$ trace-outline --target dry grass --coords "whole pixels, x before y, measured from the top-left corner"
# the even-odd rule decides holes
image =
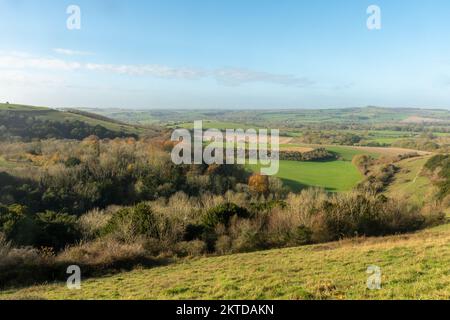
[[[385,156],[395,156],[407,154],[412,153],[416,153],[420,155],[429,155],[432,153],[430,152],[402,148],[386,147],[366,147],[360,146],[362,147],[353,146],[355,147],[350,147],[352,148],[363,151],[373,153],[378,153]]]
[[[309,152],[314,150],[315,149],[310,147],[292,146],[287,146],[289,147],[284,146],[280,148],[280,151],[284,151],[297,152],[304,153]]]
[[[127,261],[135,260],[139,257],[146,257],[146,252],[144,248],[144,242],[137,240],[133,243],[125,243],[106,238],[86,243],[82,243],[78,245],[68,248],[56,257],[56,262],[73,262],[82,265],[104,266],[105,267],[110,266],[120,261]]]
[[[169,266],[150,269],[139,269],[129,272],[103,278],[83,280],[81,290],[69,291],[63,283],[3,292],[0,297],[7,299],[16,298],[23,299],[32,297],[50,299],[285,299],[450,299],[450,224],[438,227],[412,234],[379,238],[361,238],[318,245],[209,258],[186,259]],[[378,265],[382,271],[382,290],[372,290],[366,289],[367,269],[368,265]]]

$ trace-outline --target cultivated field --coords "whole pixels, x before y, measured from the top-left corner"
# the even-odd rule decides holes
[[[294,191],[298,191],[306,187],[319,187],[331,192],[344,191],[350,191],[358,182],[362,180],[362,176],[350,161],[331,161],[317,162],[313,161],[309,162],[293,161],[286,161],[280,160],[280,170],[276,176],[280,178]],[[259,170],[259,166],[248,166],[255,171]]]

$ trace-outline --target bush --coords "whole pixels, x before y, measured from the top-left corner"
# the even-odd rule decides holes
[[[311,244],[312,242],[312,235],[313,233],[311,229],[305,226],[298,226],[294,231],[292,237],[292,241],[294,245],[304,245]]]
[[[51,211],[47,211],[44,213],[40,213],[36,215],[37,234],[33,244],[34,246],[43,247],[50,247],[58,250],[63,248],[66,246],[74,243],[81,238],[81,233],[77,225],[77,219],[73,216],[66,214],[56,213]]]
[[[215,244],[215,251],[219,254],[223,255],[232,252],[232,240],[230,236],[226,235],[223,235],[219,236]]]
[[[67,159],[64,163],[66,167],[76,167],[76,166],[81,164],[81,160],[75,157],[71,157]]]
[[[80,265],[87,265],[96,266],[100,268],[107,268],[120,263],[125,263],[128,261],[137,261],[145,259],[146,255],[142,241],[136,241],[132,243],[124,243],[111,237],[106,237],[94,241],[73,246],[68,248],[58,255],[56,260],[59,262],[71,262]]]
[[[83,236],[83,239],[87,240],[89,239],[93,239],[101,235],[102,230],[106,227],[112,216],[112,214],[106,210],[102,210],[94,209],[83,215],[78,219],[78,224]]]
[[[133,207],[121,209],[115,213],[103,229],[103,234],[114,234],[125,241],[132,241],[137,236],[147,236],[147,237],[159,239],[160,236],[157,224],[157,218],[149,205],[141,203]]]
[[[230,230],[230,235],[232,238],[232,252],[247,252],[269,248],[267,233],[265,233],[259,220],[245,220],[234,218]]]
[[[214,229],[217,225],[222,224],[226,226],[229,224],[231,218],[235,216],[241,218],[249,218],[250,214],[248,210],[233,203],[225,203],[212,208],[207,211],[203,218],[202,223],[206,228]]]
[[[29,211],[27,207],[19,205],[12,205],[8,207],[0,206],[0,232],[4,233],[6,239],[12,242],[17,245],[34,245],[35,237],[37,233],[37,227],[35,221]]]
[[[450,193],[450,155],[436,155],[429,159],[425,165],[426,174],[431,178],[433,183],[440,189],[437,196],[439,200],[445,199]]]
[[[356,235],[375,236],[380,236],[397,233],[402,233],[417,230],[424,226],[424,217],[422,216],[419,208],[409,205],[403,201],[388,199],[383,196],[376,196],[368,194],[349,193],[348,195],[336,196],[324,203],[322,209],[325,214],[325,222],[328,233],[329,240],[335,240]]]
[[[30,264],[38,261],[42,259],[37,249],[29,248],[15,248],[12,244],[3,233],[0,233],[0,268],[13,268],[16,266],[23,264]]]
[[[47,211],[43,213],[34,214],[30,213],[26,207],[18,205],[14,205],[7,207],[0,207],[0,232],[3,232],[8,240],[12,241],[16,245],[23,246],[50,247],[59,250],[63,248],[68,244],[72,244],[80,238],[81,234],[78,228],[76,218],[66,214],[56,213],[51,211]]]
[[[185,242],[185,241],[177,243],[174,247],[174,251],[177,255],[182,257],[189,256],[199,256],[207,252],[207,246],[205,242],[199,240],[195,240],[193,241]]]
[[[185,229],[184,235],[183,237],[184,241],[191,241],[196,239],[200,239],[204,233],[206,228],[205,227],[204,225],[200,224],[188,224]]]

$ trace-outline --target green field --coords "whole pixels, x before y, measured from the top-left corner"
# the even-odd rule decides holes
[[[375,158],[377,158],[381,155],[375,152],[368,152],[349,147],[339,146],[326,146],[326,149],[337,154],[340,158],[341,159],[345,161],[352,161],[353,157],[360,154],[366,154],[371,156]]]
[[[148,269],[141,268],[133,271],[93,279],[83,280],[81,290],[68,290],[64,282],[18,290],[0,292],[0,299],[198,299],[450,299],[450,224],[435,228],[426,230],[413,234],[379,238],[357,239],[325,244],[226,256],[186,259],[170,265]],[[380,290],[369,290],[365,284],[369,275],[365,272],[370,265],[380,266],[382,274]]]
[[[326,149],[335,153],[339,156],[339,160],[331,161],[309,161],[305,162],[299,161],[280,161],[280,170],[276,176],[282,179],[285,184],[293,191],[297,192],[306,187],[319,187],[331,192],[349,191],[359,182],[363,179],[363,176],[351,162],[354,156],[360,154],[368,154],[377,158],[379,154],[372,152],[367,152],[349,147],[337,146],[327,146]],[[249,169],[255,172],[259,172],[260,165],[246,165]],[[292,146],[308,146],[306,145],[293,145]]]
[[[282,179],[284,183],[294,191],[299,191],[306,187],[316,187],[323,188],[328,191],[336,192],[341,191],[349,191],[363,178],[357,169],[348,161],[307,162],[293,161],[280,161],[280,170],[276,176]],[[247,165],[253,171],[259,171],[259,166],[257,165]]]

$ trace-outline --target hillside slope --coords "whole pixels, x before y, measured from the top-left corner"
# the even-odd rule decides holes
[[[406,159],[395,164],[400,170],[395,175],[392,183],[388,187],[386,191],[388,196],[398,196],[407,200],[411,203],[422,205],[425,201],[433,198],[436,193],[436,187],[434,187],[428,177],[422,174],[422,171],[425,164],[432,156],[420,156],[422,157]]]
[[[172,265],[148,269],[138,269],[134,271],[96,279],[83,280],[81,290],[68,290],[63,283],[29,288],[16,291],[7,291],[0,294],[0,298],[87,299],[283,299],[450,299],[450,224],[412,234],[380,238],[358,239],[325,244],[228,256],[183,260]],[[378,290],[368,290],[366,284],[368,276],[366,270],[371,265],[380,266],[382,273],[382,288]]]
[[[79,112],[75,110],[68,110],[62,111],[43,107],[9,104],[0,104],[0,115],[2,115],[3,119],[10,118],[11,121],[17,121],[17,123],[11,123],[11,126],[14,125],[18,127],[23,124],[16,120],[27,119],[24,121],[44,122],[63,123],[79,121],[91,127],[100,126],[110,131],[127,135],[138,134],[143,131],[142,127],[129,125],[121,122],[85,112]],[[8,122],[1,124],[8,129],[17,129],[8,127]],[[35,123],[30,122],[30,126]]]

